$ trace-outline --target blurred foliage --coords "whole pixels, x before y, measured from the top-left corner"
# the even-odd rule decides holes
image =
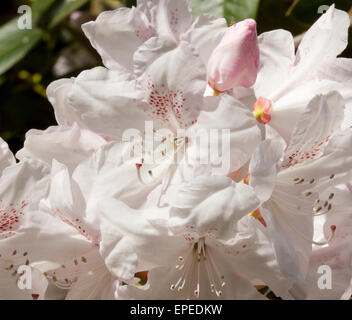
[[[201,13],[211,13],[220,17],[225,17],[229,23],[233,20],[234,21],[238,21],[242,20],[246,18],[256,18],[260,0],[242,1],[244,0],[211,0],[213,1],[205,0],[192,0],[193,8],[193,13],[195,17]]]
[[[56,124],[52,108],[46,97],[45,90],[49,83],[59,78],[77,76],[81,71],[101,64],[100,58],[84,36],[81,30],[81,24],[96,18],[99,13],[105,10],[109,10],[122,6],[130,6],[135,5],[135,0],[2,0],[2,6],[0,17],[0,136],[8,141],[13,151],[18,150],[23,145],[24,135],[30,128],[43,129]],[[328,6],[335,3],[337,8],[348,11],[352,5],[352,0],[338,0],[334,1],[322,0],[193,0],[193,9],[196,14],[206,12],[225,17],[229,21],[239,21],[248,17],[256,18],[258,22],[258,33],[279,28],[290,30],[295,36],[307,30],[320,16],[319,7]],[[18,9],[22,5],[30,5],[33,13],[33,30],[18,30],[17,23],[19,18]],[[352,57],[351,44],[343,56]]]

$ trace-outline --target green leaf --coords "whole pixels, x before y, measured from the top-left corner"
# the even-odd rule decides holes
[[[18,29],[12,30],[8,28],[4,30],[2,27],[0,30],[0,75],[7,71],[9,69],[25,56],[41,39],[44,32],[40,29],[36,28],[28,30],[22,30]],[[13,27],[13,24],[9,25]]]
[[[53,28],[57,25],[64,19],[72,12],[76,10],[88,2],[90,0],[62,0],[61,2],[55,9],[52,13],[52,17],[53,17],[50,24],[49,25],[49,29]]]
[[[41,17],[53,4],[55,0],[36,0],[32,6],[32,25],[33,29],[24,30],[18,29],[18,21],[21,16],[20,14],[11,20],[0,28],[0,75],[5,72],[13,66],[27,54],[41,39],[44,33],[41,29],[36,27]]]
[[[192,4],[193,16],[197,16],[203,13],[210,13],[217,16],[218,17],[223,17],[224,15],[224,10],[223,4],[224,0],[192,0]]]
[[[192,4],[194,15],[198,15],[202,13],[210,13],[215,15],[219,17],[225,17],[229,23],[233,17],[235,21],[239,21],[243,20],[247,18],[256,18],[260,2],[260,0],[193,0]]]
[[[224,1],[224,15],[227,20],[231,20],[232,17],[234,17],[235,21],[240,21],[247,18],[251,18],[256,19],[259,6],[260,2],[260,0],[226,0],[228,1]]]
[[[38,23],[42,15],[54,4],[55,0],[37,0],[33,3],[32,8],[32,13],[33,15],[32,20],[33,26],[37,26]]]

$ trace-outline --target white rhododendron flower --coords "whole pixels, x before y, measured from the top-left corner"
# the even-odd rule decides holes
[[[225,19],[206,14],[192,18],[191,0],[138,0],[136,7],[104,12],[95,20],[82,25],[84,33],[102,58],[103,65],[82,72],[75,78],[56,80],[48,86],[47,95],[53,107],[57,124],[44,130],[31,129],[26,135],[23,148],[14,156],[5,141],[0,138],[0,299],[206,299],[267,300],[260,288],[269,288],[280,299],[349,299],[352,294],[352,140],[352,59],[338,57],[348,44],[349,15],[333,6],[307,31],[296,52],[292,35],[285,30],[274,30],[257,36],[256,22],[250,18],[228,27]],[[333,277],[322,281],[321,272],[326,267]]]
[[[352,141],[352,129],[341,131],[339,127],[343,118],[343,99],[336,91],[324,96],[317,96],[312,100],[298,121],[291,137],[291,142],[283,155],[282,143],[275,140],[266,140],[258,149],[252,159],[249,169],[250,173],[249,184],[253,186],[262,202],[260,211],[268,227],[282,272],[293,280],[300,281],[306,271],[312,244],[318,244],[313,239],[313,219],[315,215],[329,214],[334,211],[334,192],[324,198],[320,196],[323,191],[330,187],[349,180],[352,173],[352,157],[350,145]],[[331,225],[329,237],[333,237],[337,225]]]
[[[143,43],[152,38],[156,37],[177,45],[183,40],[187,40],[200,55],[204,63],[206,64],[213,50],[221,40],[226,30],[227,26],[225,19],[222,18],[218,19],[206,14],[197,17],[192,25],[191,0],[179,0],[175,1],[169,0],[142,0],[137,2],[137,6],[131,9],[125,8],[121,8],[100,14],[96,21],[87,23],[83,25],[83,30],[95,49],[98,51],[102,58],[105,66],[110,69],[121,68],[132,71],[133,67],[133,55]]]
[[[6,142],[4,141],[0,138],[0,173],[7,167],[15,163],[15,159]]]
[[[260,279],[265,283],[269,283],[284,295],[290,283],[281,276],[276,265],[273,249],[260,230],[251,224],[256,221],[238,218],[247,210],[252,210],[257,204],[250,201],[246,204],[242,202],[251,195],[250,187],[243,185],[236,186],[230,179],[224,178],[200,187],[205,194],[193,190],[203,179],[198,180],[194,186],[187,186],[179,191],[180,203],[176,202],[174,207],[152,210],[141,212],[130,208],[118,200],[108,200],[101,206],[102,214],[102,230],[115,226],[110,233],[106,247],[110,248],[109,263],[118,275],[122,270],[135,268],[139,271],[150,270],[147,284],[143,287],[134,285],[119,286],[119,298],[149,299],[210,299],[214,298],[235,299],[265,299],[255,289],[250,280]],[[226,220],[219,219],[214,223],[213,209],[220,197],[223,206],[229,202],[223,213]],[[126,240],[116,241],[113,247],[110,239],[121,232],[126,235]],[[228,232],[223,234],[224,223],[233,220]],[[132,260],[128,253],[131,249],[136,255],[137,260]],[[187,213],[193,211],[191,220],[182,219]],[[129,222],[132,218],[138,228],[138,233]],[[112,214],[113,208],[119,208],[121,215]],[[183,198],[186,191],[190,192],[189,197]],[[168,210],[171,218],[168,220]],[[212,226],[211,230],[206,226]],[[208,206],[209,210],[204,210]]]
[[[311,99],[317,94],[325,94],[336,89],[344,96],[347,110],[351,109],[351,98],[350,73],[352,66],[350,59],[336,58],[348,45],[348,29],[350,25],[350,20],[348,14],[331,6],[329,10],[308,30],[295,53],[293,36],[289,32],[282,30],[276,30],[259,35],[259,42],[261,65],[257,81],[254,87],[257,101],[254,105],[254,115],[261,123],[269,123],[288,142],[296,122]]]

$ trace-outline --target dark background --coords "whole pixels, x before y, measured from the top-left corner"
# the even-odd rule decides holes
[[[68,0],[39,0],[33,1],[1,0],[0,27],[12,19],[19,17],[17,10],[19,6],[25,4],[42,6],[49,2],[48,8],[41,9],[38,26],[43,32],[42,36],[24,56],[0,75],[0,136],[7,141],[14,152],[22,147],[25,133],[31,128],[43,129],[56,124],[52,108],[45,95],[45,90],[49,83],[59,78],[75,76],[85,69],[102,64],[100,58],[90,46],[81,31],[80,27],[81,23],[94,19],[102,11],[116,8],[121,5],[133,6],[136,1],[98,0],[71,0],[73,7],[64,6]],[[258,33],[279,28],[290,30],[294,35],[299,35],[308,29],[319,17],[318,8],[322,5],[330,5],[335,3],[337,8],[349,11],[352,7],[352,0],[329,1],[325,0],[261,0],[258,10],[254,13],[241,13],[243,18],[250,16],[256,17],[258,24]],[[4,42],[1,38],[4,28],[0,28],[0,64],[5,63],[12,51],[7,49],[14,44],[15,40]],[[351,35],[350,44],[343,56],[352,57]],[[248,3],[254,0],[223,0],[228,3],[232,1]],[[59,17],[54,26],[50,25]],[[288,11],[291,7],[292,11],[288,16]]]

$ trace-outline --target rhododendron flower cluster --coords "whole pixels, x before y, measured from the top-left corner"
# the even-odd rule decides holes
[[[83,31],[100,55],[104,65],[82,72],[78,77],[54,81],[46,90],[58,124],[45,130],[29,130],[23,148],[14,156],[4,141],[0,139],[0,299],[269,299],[259,289],[267,286],[281,299],[350,299],[352,291],[352,59],[338,57],[346,49],[350,22],[348,14],[332,6],[307,32],[296,51],[292,35],[282,29],[257,35],[256,22],[250,19],[228,26],[224,19],[205,14],[192,19],[190,0],[139,0],[136,7],[103,12],[96,20],[83,25]],[[321,286],[321,265],[329,268],[332,279],[330,291]]]

